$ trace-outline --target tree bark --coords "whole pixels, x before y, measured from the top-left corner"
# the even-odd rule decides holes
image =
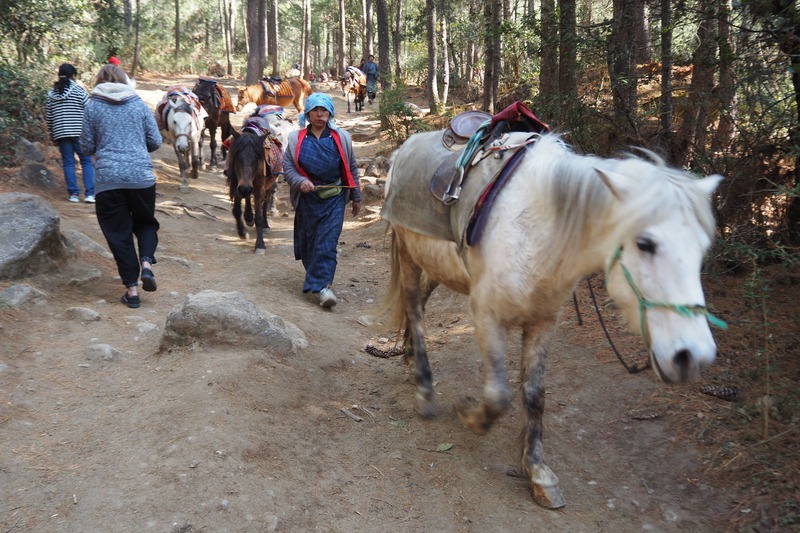
[[[560,17],[559,22],[559,99],[561,103],[560,116],[560,123],[565,126],[572,123],[573,111],[578,108],[577,65],[577,36],[576,32],[577,14],[575,0],[558,0]]]
[[[337,75],[342,76],[347,66],[346,61],[346,54],[345,41],[346,27],[345,23],[346,19],[345,3],[344,0],[339,0],[339,6],[340,20],[338,40],[338,70]]]
[[[441,9],[442,16],[440,17],[441,25],[442,57],[442,89],[441,104],[442,108],[446,107],[448,99],[450,80],[450,65],[448,45],[447,22],[446,12],[444,8],[444,0],[442,0]]]
[[[503,0],[489,0],[484,3],[484,20],[485,28],[484,39],[485,57],[483,110],[492,114],[496,111],[500,69],[499,70],[501,39],[501,30],[500,26],[503,8]]]
[[[269,10],[268,31],[268,52],[271,59],[271,75],[275,76],[279,75],[278,52],[278,42],[279,38],[278,29],[278,0],[270,0]]]
[[[174,0],[175,12],[175,23],[174,27],[175,31],[174,35],[175,37],[175,47],[174,58],[176,63],[178,62],[180,54],[180,0]]]
[[[637,99],[637,81],[635,73],[633,52],[634,40],[634,0],[613,0],[613,22],[611,35],[608,44],[608,60],[614,111],[614,120],[616,128],[626,142],[632,137],[636,136],[637,126],[636,119]]]
[[[131,70],[131,77],[135,77],[139,68],[140,60],[140,53],[141,49],[140,40],[141,15],[140,6],[140,0],[135,0],[135,15],[134,30],[135,34],[134,41],[134,53],[133,64]]]
[[[365,58],[370,55],[374,55],[374,37],[373,14],[373,0],[365,0],[365,35],[364,56]]]
[[[246,9],[247,10],[246,25],[248,49],[247,60],[247,68],[245,82],[248,85],[255,83],[261,76],[260,70],[258,28],[259,0],[247,0]]]
[[[301,70],[303,79],[309,79],[310,63],[311,26],[311,0],[304,0],[303,7],[303,18],[304,22],[303,37],[303,43],[302,68]]]
[[[436,0],[426,0],[427,41],[428,45],[428,73],[427,86],[430,110],[431,114],[439,114],[440,110],[440,97],[438,91],[438,50],[436,34],[437,17]]]
[[[396,0],[395,26],[392,39],[393,43],[394,61],[395,68],[394,69],[395,79],[398,83],[402,78],[402,71],[400,62],[401,48],[402,24],[402,10],[403,0]]]
[[[661,86],[660,109],[660,135],[665,146],[671,147],[673,143],[672,124],[673,113],[672,86],[672,39],[673,35],[672,20],[672,5],[671,0],[661,0],[661,12],[660,16],[661,22]]]
[[[560,115],[559,107],[558,84],[559,77],[558,66],[558,20],[555,8],[555,0],[541,0],[541,65],[539,86],[541,105],[545,116],[556,117]]]
[[[712,146],[713,152],[727,152],[733,143],[736,131],[735,125],[738,116],[737,107],[735,64],[736,54],[731,33],[731,22],[732,4],[731,0],[718,0],[719,5],[718,22],[719,64],[719,79],[717,95],[717,102],[715,106],[719,111],[719,120]]]
[[[378,59],[380,86],[385,89],[393,86],[391,76],[387,74],[391,71],[389,23],[386,0],[375,0],[377,23]]]

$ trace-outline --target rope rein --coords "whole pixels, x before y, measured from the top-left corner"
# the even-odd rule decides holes
[[[641,332],[649,351],[651,340],[646,321],[646,313],[647,309],[662,308],[671,310],[682,316],[687,317],[691,317],[697,315],[704,315],[710,324],[723,330],[727,330],[727,323],[712,314],[707,308],[707,306],[698,304],[692,305],[686,305],[655,301],[645,298],[633,279],[631,273],[623,263],[621,259],[622,247],[620,246],[614,254],[611,261],[605,271],[606,285],[608,281],[608,275],[615,264],[619,263],[623,273],[627,281],[638,301],[639,307]]]

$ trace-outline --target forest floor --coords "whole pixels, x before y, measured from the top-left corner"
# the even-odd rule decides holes
[[[374,314],[388,283],[390,265],[386,229],[379,217],[380,200],[369,203],[359,218],[345,217],[335,286],[340,303],[329,312],[302,299],[303,268],[292,256],[292,215],[285,183],[278,192],[281,216],[272,219],[266,255],[253,255],[253,238],[238,239],[220,167],[204,169],[182,194],[174,151],[166,144],[154,153],[161,229],[156,269],[158,292],[142,294],[142,307],[132,311],[118,302],[123,292],[112,260],[85,253],[58,271],[21,280],[49,294],[45,305],[26,310],[0,309],[0,532],[243,532],[280,531],[505,532],[528,531],[593,532],[776,530],[796,528],[798,481],[797,330],[798,276],[776,273],[769,297],[770,317],[761,312],[763,299],[749,299],[744,278],[706,276],[707,300],[732,327],[716,334],[720,358],[704,383],[669,387],[658,382],[651,371],[628,374],[610,349],[584,283],[576,291],[580,319],[571,301],[566,303],[549,359],[544,451],[569,504],[553,512],[534,505],[524,480],[516,476],[520,422],[519,395],[487,436],[478,437],[462,426],[451,405],[462,394],[480,395],[482,370],[466,298],[441,288],[429,301],[427,319],[429,347],[440,413],[434,420],[421,420],[415,413],[410,370],[397,358],[377,358],[363,351],[368,342],[388,349],[394,336]],[[309,347],[283,358],[242,344],[225,348],[202,345],[161,353],[157,349],[167,316],[189,295],[205,289],[240,292],[266,312],[277,314],[306,332]],[[105,247],[91,204],[68,204],[64,190],[40,191],[21,181],[16,168],[1,169],[0,192],[31,192],[45,197],[61,217],[61,230],[79,230]],[[378,133],[377,104],[350,115],[336,85],[315,85],[334,97],[339,125],[376,131],[371,140],[354,142],[358,159],[389,154],[395,146]],[[593,285],[614,343],[628,362],[646,363],[643,343],[620,323],[597,278]],[[194,84],[193,77],[170,78],[139,78],[137,91],[153,107],[170,84]],[[728,402],[699,392],[705,383],[738,387],[740,401]],[[86,358],[88,344],[113,344],[122,354],[107,361]],[[518,388],[519,339],[512,337],[506,362],[513,387]],[[101,313],[99,321],[79,322],[66,309],[85,306]],[[102,271],[99,281],[78,286],[68,282],[94,268]],[[49,150],[47,165],[61,179],[57,150]],[[234,98],[239,80],[224,80]]]

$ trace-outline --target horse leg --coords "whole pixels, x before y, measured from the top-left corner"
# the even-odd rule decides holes
[[[473,292],[471,300],[475,324],[475,335],[481,353],[483,357],[484,377],[483,397],[482,402],[472,397],[463,397],[455,403],[456,412],[467,427],[477,434],[482,435],[487,433],[495,420],[507,410],[511,397],[511,393],[508,386],[504,360],[506,348],[506,329],[489,313],[482,310],[483,306],[478,305],[476,296]]]
[[[438,287],[439,282],[432,279],[423,271],[420,280],[420,297],[423,313],[428,300],[433,292]],[[407,327],[404,332],[404,338],[403,343],[404,349],[403,362],[410,365],[414,362],[413,343],[410,338],[410,328]]]
[[[223,141],[228,139],[232,133],[232,128],[230,122],[229,116],[227,114],[220,112],[223,117],[224,115],[223,123],[221,126],[221,134]],[[227,154],[228,150],[223,143],[220,150],[223,162],[227,159]]]
[[[191,164],[191,179],[198,179],[199,175],[198,174],[200,165],[201,165],[199,138],[192,143]]]
[[[399,259],[399,273],[402,296],[406,318],[406,330],[410,343],[415,365],[414,376],[416,387],[416,399],[417,411],[423,418],[432,418],[436,413],[434,401],[435,397],[432,382],[432,374],[425,346],[424,313],[421,283],[422,271],[420,267],[413,263],[413,259],[404,246],[402,238],[397,234],[397,252]]]
[[[256,238],[254,253],[258,255],[262,255],[266,253],[265,243],[263,238],[266,218],[266,194],[262,187],[258,187],[253,193],[254,199],[253,201],[255,214]]]
[[[237,234],[242,239],[246,239],[247,234],[242,216],[241,197],[237,195],[234,199],[233,202],[232,214],[236,222]]]
[[[254,224],[254,215],[252,206],[251,201],[251,196],[247,195],[245,198],[245,206],[244,219],[247,225],[251,228]]]
[[[567,505],[559,486],[559,479],[544,462],[542,439],[542,432],[545,397],[545,387],[544,382],[546,355],[552,334],[553,320],[544,324],[528,325],[523,328],[523,355],[521,373],[523,407],[525,408],[526,416],[522,436],[521,464],[535,502],[544,507],[554,509]]]
[[[276,179],[269,190],[267,209],[267,213],[275,217],[279,216],[279,212],[276,207],[275,203],[277,192],[278,184]],[[269,228],[268,220],[267,222],[267,228]]]
[[[176,153],[178,160],[180,172],[181,180],[180,192],[185,193],[189,192],[188,181],[187,182],[186,172],[188,152],[182,153],[177,150],[176,149]]]
[[[216,136],[216,126],[212,127],[214,128],[209,128],[209,137],[210,135],[209,143],[209,147],[211,155],[210,158],[210,165],[216,167],[218,163],[216,152],[217,145]]]

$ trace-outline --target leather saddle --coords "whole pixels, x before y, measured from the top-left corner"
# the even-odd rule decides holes
[[[444,130],[442,137],[442,142],[445,147],[453,151],[462,149],[466,144],[471,136],[486,122],[492,120],[492,115],[482,111],[475,111],[471,110],[460,113],[452,119],[447,129]]]

